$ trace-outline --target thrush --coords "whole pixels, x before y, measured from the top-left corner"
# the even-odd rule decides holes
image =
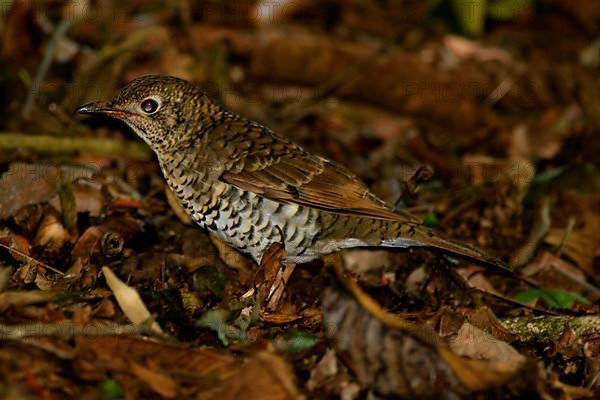
[[[303,263],[342,249],[361,247],[382,247],[403,248],[413,246],[426,246],[440,249],[502,268],[507,268],[502,261],[473,246],[446,238],[422,225],[421,220],[406,212],[394,211],[370,191],[360,179],[346,168],[328,159],[312,153],[280,134],[223,108],[190,82],[173,77],[151,75],[138,78],[130,82],[109,102],[96,102],[81,106],[77,111],[84,114],[101,114],[124,121],[155,152],[166,181],[182,206],[197,224],[215,234],[235,248],[250,255],[258,264],[267,249],[276,242],[285,245],[286,263]]]

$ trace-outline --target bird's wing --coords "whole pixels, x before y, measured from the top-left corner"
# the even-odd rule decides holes
[[[417,217],[405,212],[394,212],[381,200],[369,191],[368,187],[355,175],[345,168],[321,157],[309,153],[299,146],[259,125],[254,125],[241,137],[237,136],[236,141],[243,140],[245,149],[221,176],[221,180],[240,188],[276,201],[307,206],[333,212],[394,221],[422,223]]]

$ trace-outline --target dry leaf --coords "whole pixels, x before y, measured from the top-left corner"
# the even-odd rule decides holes
[[[132,373],[148,385],[153,390],[164,398],[174,398],[177,394],[176,382],[170,377],[160,372],[155,371],[140,364],[132,361],[130,364]]]
[[[218,251],[220,259],[230,268],[237,270],[240,275],[240,279],[244,281],[249,277],[253,275],[254,263],[238,251],[213,234],[209,235],[211,241]]]
[[[48,291],[34,290],[30,290],[26,291],[7,291],[0,293],[0,313],[3,312],[11,306],[18,307],[31,304],[45,303],[53,300],[58,297],[61,293]]]
[[[7,229],[0,230],[0,245],[5,246],[10,249],[9,252],[12,258],[17,261],[26,261],[30,255],[30,250],[31,246],[28,239],[24,236],[13,232]]]
[[[43,218],[38,228],[34,241],[34,245],[45,247],[47,246],[54,249],[61,249],[63,245],[67,242],[70,236],[60,220],[56,212],[48,212]]]
[[[496,47],[486,47],[480,42],[463,37],[454,35],[446,35],[444,38],[444,44],[453,52],[455,56],[461,60],[465,60],[469,58],[473,58],[481,62],[498,61],[506,64],[513,62],[511,54],[503,49]]]
[[[132,379],[134,375],[142,380],[145,386],[149,384],[149,380],[156,379],[156,371],[160,371],[160,383],[154,382],[151,386],[154,391],[159,390],[170,396],[173,392],[170,380],[174,381],[177,396],[184,398],[192,398],[222,400],[243,398],[249,400],[272,399],[291,400],[300,398],[294,383],[294,376],[288,364],[281,357],[265,352],[261,352],[243,361],[226,353],[211,349],[193,348],[171,344],[118,336],[102,337],[90,338],[82,337],[76,338],[79,365],[86,365],[86,370],[78,369],[79,374],[83,374],[89,378],[102,379],[106,370],[116,375],[118,380],[125,385],[133,385]],[[146,367],[150,362],[153,366],[151,371]]]
[[[120,307],[129,320],[135,324],[142,324],[150,321],[152,317],[139,294],[134,288],[128,286],[115,275],[107,266],[101,268],[105,277],[107,284],[112,291]],[[152,330],[162,334],[160,326],[154,320],[151,325]]]
[[[93,172],[90,168],[67,166],[56,166],[37,164],[13,163],[0,179],[0,219],[5,219],[15,214],[18,210],[24,206],[48,201],[58,190],[62,184],[70,182],[80,178],[90,178]]]
[[[500,369],[485,361],[464,359],[439,344],[437,337],[425,326],[421,326],[401,319],[397,316],[384,310],[353,281],[344,277],[341,265],[334,263],[337,276],[353,297],[339,288],[328,288],[323,299],[325,334],[332,341],[337,352],[346,356],[351,363],[351,367],[362,384],[376,389],[384,394],[405,397],[436,397],[440,395],[461,395],[469,392],[490,389],[506,383],[518,371],[517,367],[508,369],[503,364]]]
[[[215,389],[202,394],[201,398],[213,400],[236,400],[241,398],[251,400],[267,399],[274,400],[290,400],[299,399],[300,397],[294,383],[294,376],[290,367],[282,358],[273,354],[266,352],[261,352],[248,360],[233,372],[224,383],[215,387]]]
[[[544,241],[554,246],[586,273],[590,276],[596,276],[593,266],[594,259],[600,249],[600,210],[600,196],[594,194],[586,195],[571,191],[561,192],[554,209],[557,211],[553,215],[552,226]],[[568,223],[565,219],[574,218],[575,224],[572,229],[568,228]]]
[[[468,322],[464,322],[455,337],[449,340],[449,346],[451,350],[460,355],[476,359],[489,361],[492,368],[508,371],[516,371],[523,365],[526,359],[511,346],[505,342],[499,340]]]

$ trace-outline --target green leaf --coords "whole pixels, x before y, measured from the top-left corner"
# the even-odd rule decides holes
[[[123,394],[123,391],[120,385],[116,380],[112,379],[108,379],[100,383],[100,387],[102,391],[102,400],[114,400],[122,398]]]
[[[435,213],[433,212],[429,212],[425,217],[423,221],[423,224],[428,227],[435,227],[439,225],[439,221]]]
[[[451,3],[457,18],[460,27],[463,32],[464,33],[471,36],[479,36],[483,33],[487,7],[487,0],[452,0]]]
[[[577,294],[557,289],[530,289],[519,293],[515,296],[515,300],[524,303],[528,303],[539,298],[543,299],[551,308],[569,308],[576,302],[584,304],[591,304],[587,299]]]
[[[559,166],[561,167],[556,167],[540,173],[535,176],[531,184],[541,184],[550,183],[555,180],[563,174],[568,168],[567,166]]]
[[[286,350],[289,352],[301,352],[309,349],[313,347],[320,339],[311,332],[301,331],[293,331],[286,335]]]
[[[228,322],[231,312],[220,308],[217,308],[206,311],[196,323],[196,326],[210,329],[216,332],[219,339],[224,346],[229,346],[231,340],[238,341],[246,339],[245,331],[229,323]]]

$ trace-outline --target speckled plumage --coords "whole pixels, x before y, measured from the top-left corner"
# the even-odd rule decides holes
[[[79,107],[80,113],[101,113],[124,121],[155,151],[165,178],[181,204],[197,224],[215,233],[236,248],[249,254],[258,262],[271,244],[278,242],[285,244],[286,262],[305,262],[343,248],[371,246],[405,247],[412,246],[432,246],[502,267],[500,261],[473,247],[445,239],[420,225],[420,221],[410,214],[393,212],[379,199],[351,172],[329,160],[310,153],[295,143],[263,126],[225,110],[210,99],[193,84],[177,78],[160,76],[145,76],[130,82],[110,103],[100,102]]]

